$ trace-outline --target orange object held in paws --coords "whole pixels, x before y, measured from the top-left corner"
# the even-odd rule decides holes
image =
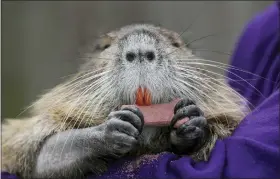
[[[144,91],[142,88],[138,88],[138,89],[136,93],[136,105],[141,106],[147,106],[151,105],[151,94],[147,88],[144,88]]]

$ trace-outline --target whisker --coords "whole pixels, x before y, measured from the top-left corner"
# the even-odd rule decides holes
[[[268,80],[271,82],[276,83],[276,82],[271,80],[267,78],[265,78],[259,75],[253,73],[249,71],[243,70],[240,68],[227,64],[224,63],[211,60],[209,60],[198,58],[194,58],[196,59],[178,59],[178,61],[187,62],[194,62],[201,61],[213,63],[221,65],[223,65],[219,67],[229,68],[239,71],[250,74],[251,75],[253,75],[259,77],[263,79]],[[206,64],[208,63],[204,63],[201,65]]]
[[[213,34],[209,34],[198,38],[191,41],[186,44],[186,47],[188,47],[193,43],[198,41],[201,40],[211,37],[212,37],[220,34],[217,33],[211,33]]]
[[[99,96],[104,96],[100,99],[102,100],[97,100],[100,102],[95,105],[98,106],[94,109],[97,109],[93,111],[89,117],[91,119],[93,118],[93,114],[94,116],[97,112],[95,111],[98,109],[100,109],[100,111],[108,111],[109,109],[109,107],[105,105],[103,106],[100,105],[103,104],[104,101],[107,100],[114,95],[114,92],[111,90],[109,89],[112,89],[111,86],[108,86],[107,89],[107,91],[104,90],[102,95]],[[116,102],[112,101],[110,102],[113,104]],[[104,116],[106,114],[100,114]],[[104,95],[104,91],[106,92]],[[111,93],[108,93],[109,92]]]
[[[199,13],[197,14],[196,15],[196,16],[187,27],[187,28],[182,31],[179,35],[179,38],[192,27],[195,22],[197,22],[198,18],[204,13]],[[206,12],[205,10],[204,12]]]
[[[76,78],[73,78],[73,80],[69,81],[64,84],[64,86],[72,85],[74,81],[81,82],[81,78],[85,78],[83,77],[88,76],[90,75],[90,78],[94,79],[95,78],[99,77],[109,72],[107,71],[109,70],[107,70],[103,72],[102,71],[106,68],[103,68],[95,71],[91,71],[88,73],[81,75],[80,77],[79,73]],[[100,71],[102,72],[100,73],[98,73],[94,75],[91,75],[97,72]],[[82,80],[88,79],[86,78]]]
[[[71,102],[73,105],[74,106],[78,106],[78,105],[82,104],[83,101],[81,101],[77,104],[76,104],[80,99],[80,97],[85,97],[85,95],[89,90],[93,90],[100,86],[101,85],[109,79],[109,77],[105,77],[101,78],[93,83],[78,96],[77,95],[76,100]],[[71,109],[70,112],[66,115],[65,119],[66,119],[70,116],[69,115],[72,111]],[[74,109],[73,107],[71,108]]]
[[[108,91],[111,91],[110,88],[111,90],[110,86],[112,86],[111,83],[108,83],[106,87],[105,85],[102,89],[107,89],[107,91],[105,90],[100,90],[101,92],[98,97],[96,99],[97,100],[93,100],[93,99],[96,95],[93,95],[89,101],[88,99],[88,101],[80,111],[76,113],[80,113],[78,117],[76,118],[81,119],[78,121],[80,121],[77,128],[79,128],[82,123],[84,122],[85,118],[85,110],[89,109],[88,108],[88,106],[92,106],[94,102],[98,101],[102,101],[102,100],[106,99],[106,95],[108,94]],[[78,120],[76,120],[75,123],[72,128],[77,124]],[[70,146],[71,147],[73,143],[73,139]],[[99,97],[101,97],[101,100],[98,100],[98,98]],[[81,117],[82,114],[84,114],[82,118]],[[90,116],[90,118],[92,117],[94,116]],[[95,93],[97,94],[99,92]],[[94,113],[92,114],[97,114],[95,113]],[[96,108],[98,108],[97,106]]]
[[[179,82],[184,85],[187,86],[188,86],[192,89],[187,91],[185,91],[189,94],[194,94],[195,99],[196,101],[200,101],[202,106],[207,109],[214,114],[214,111],[209,108],[207,104],[206,106],[202,99],[200,99],[200,97],[196,94],[205,94],[203,93],[200,92],[202,92],[202,91],[197,88],[198,87],[193,86],[196,82],[194,81],[193,85],[190,84],[183,80],[176,78],[175,77],[175,81]],[[217,102],[215,101],[206,94],[206,97],[213,101],[215,103]],[[199,92],[201,93],[195,93],[192,93],[192,91],[193,90],[200,91]],[[178,88],[181,89],[186,89],[184,88]],[[216,117],[215,120],[218,120]]]
[[[103,85],[102,86],[99,90],[100,91],[95,91],[95,95],[90,94],[89,96],[90,98],[84,106],[83,104],[83,108],[80,111],[81,111],[79,116],[76,118],[80,119],[81,114],[82,113],[84,112],[83,109],[87,109],[88,105],[93,106],[92,104],[98,101],[100,103],[101,103],[106,99],[106,95],[107,95],[109,90],[109,92],[112,90],[110,90],[112,86],[112,84],[111,86],[112,81],[109,81],[109,82]],[[98,103],[96,104],[95,105],[95,109],[99,109]],[[79,127],[83,120],[83,119],[81,120],[80,120]],[[96,114],[95,110],[93,113]],[[75,123],[73,126],[74,126],[77,124]],[[78,114],[79,112],[79,111],[77,112]]]
[[[206,64],[207,65],[205,66],[210,66],[215,67],[221,69],[223,69],[237,77],[241,79],[249,85],[255,90],[263,97],[264,97],[262,93],[250,83],[248,82],[244,79],[238,75],[232,72],[230,72],[230,71],[223,68],[220,68],[220,67],[216,65]],[[215,72],[200,68],[194,67],[192,68],[198,69],[199,69],[209,72],[207,73],[217,74],[215,75],[220,75],[222,74],[215,73]],[[191,62],[187,64],[190,65],[205,65],[204,63],[199,63],[195,62],[197,63],[195,63]],[[231,78],[227,77],[226,78],[231,80]],[[191,68],[192,67],[187,66],[189,67],[185,67],[187,68]]]
[[[70,114],[71,114],[75,107],[76,106],[83,102],[83,101],[80,100],[81,95],[82,96],[88,91],[94,87],[98,86],[99,85],[103,82],[107,80],[106,78],[109,78],[105,76],[106,77],[101,78],[90,85],[87,85],[87,88],[80,93],[79,96],[78,95],[75,99],[77,100],[71,101],[69,102],[72,103],[68,112],[65,116],[61,125],[61,129],[66,123],[68,117],[69,119]],[[57,141],[59,136],[58,134]],[[80,102],[80,103],[77,102],[81,101]],[[76,104],[77,103],[79,104]]]
[[[199,80],[202,81],[200,80],[205,80],[209,79],[209,75],[207,74],[205,74],[201,72],[193,70],[194,69],[198,70],[197,69],[197,68],[192,67],[184,68],[177,66],[179,67],[175,67],[182,71],[186,73],[188,73],[188,71],[193,72],[199,74],[195,77],[198,78],[199,78],[198,75],[201,75],[206,76],[205,78],[203,77]],[[231,91],[230,89],[231,89],[233,88],[229,88],[223,87],[223,88],[228,90],[228,91],[233,92],[233,93],[241,98],[247,102],[248,104],[252,105],[249,101],[237,92],[234,90]],[[213,77],[210,77],[211,81],[209,81],[213,83],[214,81],[218,82],[221,85],[225,85],[224,83],[220,81]],[[214,74],[218,75],[223,76],[223,75],[213,72]],[[208,71],[204,69],[202,69],[208,72],[212,72],[210,71]],[[190,77],[188,76],[187,76],[185,77]],[[185,75],[184,73],[183,75]],[[192,75],[191,77],[193,77]]]
[[[65,147],[66,143],[68,140],[70,136],[70,132],[66,140],[65,141],[65,142],[62,149],[61,156]],[[80,116],[87,105],[82,108],[78,110],[82,112],[79,113],[79,117]],[[91,89],[94,85],[94,84],[90,86],[87,90],[87,91]],[[74,125],[73,124],[72,130],[74,126],[75,124],[76,126],[76,124],[78,120],[76,120]],[[87,104],[91,101],[89,100],[88,100]],[[67,119],[69,114],[69,112],[66,118]],[[93,95],[95,96],[98,94]],[[83,120],[79,121],[82,122],[82,121]],[[92,98],[94,98],[93,96]]]
[[[71,96],[74,98],[76,98],[76,94],[79,94],[80,92],[88,87],[85,83],[85,82],[89,81],[87,79],[83,84],[83,81],[79,81],[82,83],[77,84],[77,87],[82,86],[80,89],[75,89],[76,86],[72,87],[69,89],[67,89],[67,87],[63,87],[63,86],[61,87],[62,89],[53,92],[53,93],[57,93],[53,95],[58,97],[56,98],[54,97],[50,99],[55,99],[57,100],[53,102],[52,101],[50,106],[47,106],[46,110],[42,113],[46,113],[50,110],[55,108],[57,106],[55,105],[61,104],[62,101],[65,100]],[[60,93],[64,91],[69,91],[66,93]],[[97,81],[95,85],[99,85],[97,84],[101,82],[99,82]],[[103,73],[104,75],[108,73]],[[102,79],[101,77],[100,81]],[[109,71],[108,72],[109,74]],[[69,85],[68,87],[69,88]]]
[[[213,36],[220,35],[217,33],[211,33],[213,34],[206,35],[199,38],[193,40],[185,44],[186,47],[189,48],[190,48],[190,46],[191,44],[200,40],[202,40]],[[171,51],[171,52],[166,54],[166,56],[171,55],[172,54],[178,50],[180,49],[178,48],[174,49],[176,50]]]
[[[85,70],[82,72],[80,72],[68,75],[61,77],[62,79],[67,78],[71,78],[69,79],[73,78],[72,79],[76,77],[77,76],[81,75],[82,73],[89,74],[96,73],[94,72],[100,71],[105,69],[105,67],[101,67],[95,70],[91,69]],[[68,82],[70,82],[69,80]]]
[[[211,52],[218,53],[218,54],[231,56],[233,54],[225,52],[216,50],[206,49],[191,49],[194,51],[202,51]]]
[[[218,84],[214,83],[215,80],[215,78],[213,78],[209,81],[210,80],[206,80],[206,81],[211,83],[209,84],[208,83],[204,83],[202,84],[197,82],[201,82],[203,80],[205,81],[205,79],[203,78],[198,77],[194,75],[186,75],[185,73],[181,75],[188,77],[187,78],[187,79],[193,81],[193,85],[194,84],[196,83],[198,88],[203,88],[205,89],[201,91],[204,91],[207,96],[207,91],[208,89],[212,89],[213,92],[215,91],[217,92],[213,86],[211,85],[210,84],[212,83],[215,85],[219,85],[217,86],[221,87],[219,88],[229,92],[227,94],[231,95],[232,93],[236,95],[236,98],[234,99],[241,99],[237,102],[241,102],[243,104],[245,103],[241,101],[248,101],[248,100],[238,93],[230,88],[225,84],[218,81],[219,82]],[[229,97],[221,91],[219,90],[222,93],[216,94],[218,93],[213,93],[212,94],[218,95],[217,97],[221,98],[221,97],[223,98],[231,104],[230,106],[234,106],[237,107],[236,108],[230,108],[230,109],[229,109],[225,107],[225,108],[217,103],[220,107],[224,108],[224,110],[220,110],[220,111],[224,111],[231,112],[231,110],[229,110],[232,109],[232,112],[235,112],[237,108],[238,109],[239,109],[238,104],[231,100],[229,100]],[[247,105],[246,105],[241,108],[245,107],[247,111],[250,111]],[[245,111],[242,111],[243,116],[245,116]],[[223,114],[227,120],[227,114],[226,116],[224,112]],[[194,80],[196,79],[200,79],[198,81]],[[229,122],[227,121],[226,121],[227,123]],[[203,75],[205,75],[204,73]],[[215,97],[214,99],[216,99]],[[195,79],[192,79],[193,78]],[[209,92],[211,93],[210,91]]]
[[[37,103],[38,102],[35,102],[30,105],[24,108],[23,111],[22,111],[15,117],[18,117],[24,113],[28,110],[35,106]],[[97,71],[100,71],[98,70],[94,71],[91,73],[87,73],[81,77],[78,77],[81,78],[85,76],[89,75],[96,72]],[[66,83],[70,83],[76,80],[78,80],[78,78],[76,78],[74,79],[73,79],[70,81]],[[78,83],[81,81],[76,82]],[[76,73],[75,76],[77,75]],[[69,76],[71,76],[70,74]]]
[[[209,78],[200,77],[192,75],[188,75],[184,73],[179,74],[185,77],[188,77],[188,80],[193,80],[193,81],[197,79],[199,79],[199,81],[206,81],[213,84],[218,85],[220,85],[221,88],[225,90],[230,92],[234,92],[234,90],[229,90],[232,88],[227,88],[227,86],[223,83],[220,81],[219,81],[212,77],[212,78],[207,77]],[[214,88],[210,85],[206,83],[201,84],[199,85],[204,85],[208,87],[204,89],[206,89],[209,88],[214,90],[215,92],[215,88]],[[239,97],[243,97],[238,93],[236,91],[236,93]],[[225,98],[228,102],[232,103],[233,102]],[[202,74],[204,73],[199,73],[199,75],[203,75],[208,76],[204,74]],[[214,83],[214,81],[218,82],[218,84],[216,83]],[[194,70],[190,70],[189,69],[187,70],[192,71]]]

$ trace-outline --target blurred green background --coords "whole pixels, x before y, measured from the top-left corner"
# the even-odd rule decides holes
[[[183,37],[192,40],[210,34],[219,32],[219,35],[200,40],[193,44],[194,48],[214,50],[225,52],[229,52],[233,50],[234,44],[243,27],[250,18],[273,2],[269,1],[204,1],[179,1],[175,2],[167,1],[135,1],[131,2],[127,1],[107,1],[103,2],[99,1],[88,1],[84,2],[74,1],[65,2],[61,1],[44,1],[16,2],[2,1],[2,119],[8,117],[15,117],[40,94],[46,89],[51,88],[60,82],[62,78],[75,72],[79,63],[78,52],[81,47],[95,37],[103,33],[127,24],[138,22],[147,22],[155,24],[160,24],[165,27],[180,33],[188,27],[194,19],[197,19],[190,29],[190,33],[185,33]],[[211,60],[228,63],[229,56],[217,53],[204,51],[197,51],[199,55]],[[196,17],[201,14],[198,19]]]

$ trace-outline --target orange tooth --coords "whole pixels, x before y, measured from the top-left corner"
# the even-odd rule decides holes
[[[151,105],[151,94],[146,87],[143,92],[142,88],[138,88],[137,92],[136,93],[136,105],[141,106],[146,106]]]
[[[143,106],[144,104],[143,98],[144,100],[142,89],[140,88],[139,87],[136,93],[136,104],[139,106]]]
[[[144,90],[144,104],[148,106],[149,105],[151,105],[151,95],[148,89],[146,87]]]

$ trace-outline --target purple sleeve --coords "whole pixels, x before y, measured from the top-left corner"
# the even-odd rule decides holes
[[[229,84],[244,96],[255,106],[259,104],[279,87],[280,75],[280,58],[279,54],[280,48],[279,34],[280,28],[280,1],[279,1],[266,9],[263,13],[258,14],[254,19],[249,22],[241,36],[239,41],[236,45],[236,48],[231,60],[231,65],[235,67],[229,69],[228,77],[230,78]],[[238,79],[238,83],[233,81]],[[233,68],[239,69],[237,71]]]
[[[151,156],[145,156],[151,160],[140,159],[124,160],[112,164],[108,172],[98,178],[102,179],[109,178],[164,178],[168,179],[177,178],[272,178],[280,178],[279,129],[279,85],[280,79],[279,39],[278,35],[279,27],[279,7],[275,3],[253,19],[245,28],[237,44],[231,63],[235,68],[230,70],[228,77],[232,79],[229,83],[252,103],[257,106],[252,113],[247,116],[235,131],[234,134],[226,139],[217,141],[216,145],[208,162],[203,162],[195,163],[188,157],[180,157],[171,153],[163,153],[159,155]],[[248,82],[239,83],[241,78]],[[244,73],[239,70],[248,71],[252,73]],[[234,82],[238,79],[238,83]]]

